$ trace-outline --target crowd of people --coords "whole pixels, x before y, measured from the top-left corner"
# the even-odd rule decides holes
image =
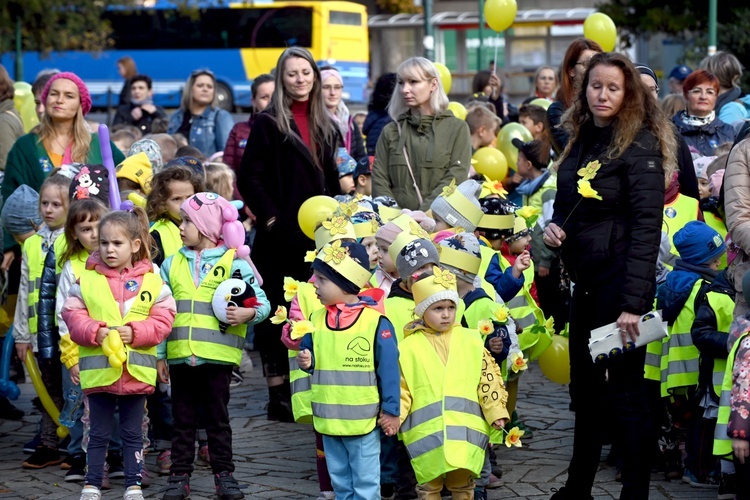
[[[334,66],[319,67],[305,48],[286,48],[272,73],[252,81],[253,111],[240,123],[217,105],[216,76],[206,68],[189,74],[179,108],[170,116],[152,101],[152,81],[128,57],[118,61],[125,84],[107,147],[85,118],[93,104],[85,82],[71,72],[47,71],[32,84],[40,124],[27,134],[13,104],[13,83],[0,66],[0,158],[4,254],[1,267],[9,292],[3,306],[12,317],[16,359],[38,364],[46,394],[64,417],[45,412],[23,468],[63,467],[66,481],[83,482],[81,500],[97,500],[115,477],[124,477],[125,500],[141,499],[150,479],[144,456],[156,452],[158,472],[169,477],[163,500],[187,499],[196,462],[211,467],[219,499],[245,498],[234,472],[228,407],[230,388],[242,382],[241,359],[249,344],[259,352],[268,388],[267,419],[313,425],[321,499],[439,499],[446,488],[454,499],[487,498],[487,488],[499,487],[503,462],[494,445],[517,446],[534,435],[515,410],[524,372],[558,334],[569,341],[571,409],[575,412],[574,440],[567,482],[552,499],[590,498],[603,444],[610,444],[624,499],[648,498],[652,468],[697,488],[718,488],[718,499],[750,499],[750,312],[750,173],[749,102],[740,89],[742,67],[734,55],[722,51],[701,61],[698,70],[680,65],[669,74],[669,95],[662,99],[655,71],[582,37],[569,45],[559,70],[543,65],[534,73],[532,94],[517,107],[510,103],[496,68],[476,73],[465,119],[454,116],[435,64],[415,56],[375,81],[367,114],[352,114],[342,99],[345,80]],[[524,126],[532,140],[513,139],[517,154],[505,179],[476,174],[471,157],[477,149],[496,146],[502,126]],[[623,346],[593,359],[589,346],[592,330],[615,323]],[[638,325],[655,310],[667,324],[666,337],[640,346]],[[2,397],[2,418],[19,418],[23,414]],[[60,423],[70,435],[62,453]],[[108,146],[116,169],[104,167]]]

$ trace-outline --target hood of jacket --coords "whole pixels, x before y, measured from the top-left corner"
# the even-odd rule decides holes
[[[717,117],[721,109],[724,105],[734,101],[740,97],[742,93],[741,87],[734,86],[733,88],[723,94],[718,96],[715,105],[715,110]]]
[[[118,278],[126,276],[131,277],[140,276],[153,271],[153,264],[149,261],[145,259],[137,262],[131,267],[126,267],[120,274],[114,269],[105,264],[98,250],[90,255],[86,262],[86,270],[95,270],[100,274],[104,276],[108,279],[114,278]]]
[[[656,301],[656,310],[661,309],[663,313],[662,318],[671,325],[676,320],[687,301],[690,295],[695,282],[701,279],[705,279],[711,282],[715,277],[715,272],[706,266],[694,266],[679,259],[676,262],[674,270],[667,275],[666,281],[657,288]]]

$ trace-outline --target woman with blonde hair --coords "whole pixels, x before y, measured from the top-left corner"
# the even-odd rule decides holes
[[[550,66],[544,65],[537,68],[533,78],[534,86],[530,94],[532,98],[543,98],[551,100],[555,100],[555,94],[558,84],[557,72]]]
[[[616,428],[623,461],[621,499],[649,498],[650,455],[652,449],[651,419],[644,380],[645,346],[629,350],[639,334],[640,316],[652,310],[655,294],[655,272],[660,243],[665,182],[676,170],[676,140],[672,125],[646,87],[633,63],[620,53],[598,53],[589,60],[577,97],[562,119],[571,138],[558,163],[558,181],[553,220],[545,228],[543,239],[548,246],[561,249],[561,257],[574,283],[569,328],[571,381],[570,394],[575,413],[573,452],[566,485],[552,497],[557,500],[589,498],[598,467],[603,438]],[[614,322],[619,326],[626,353],[594,364],[587,345],[592,330]]]
[[[264,280],[264,288],[272,305],[285,304],[282,284],[285,276],[306,282],[310,276],[309,264],[303,261],[307,250],[314,250],[314,242],[304,235],[298,225],[298,211],[303,202],[316,195],[339,195],[339,183],[335,157],[340,135],[326,108],[322,92],[321,73],[309,51],[299,47],[285,49],[279,59],[275,73],[275,86],[269,106],[255,117],[237,177],[240,194],[256,217],[256,234],[252,250],[252,258]],[[281,327],[265,321],[255,326],[255,346],[259,349],[269,391],[268,419],[292,422],[287,348],[281,343]]]
[[[373,169],[373,196],[389,196],[395,199],[399,207],[414,210],[428,210],[432,202],[454,178],[458,184],[467,179],[471,158],[471,144],[469,128],[465,122],[455,117],[447,108],[449,102],[435,67],[427,58],[413,57],[403,62],[398,69],[398,81],[387,110],[394,121],[384,127],[377,144]]]
[[[202,152],[205,157],[209,157],[215,153],[224,150],[229,135],[234,125],[234,120],[229,112],[219,107],[215,75],[209,69],[199,69],[191,73],[183,89],[180,107],[170,118],[167,133],[172,134],[179,133],[188,139],[188,143]]]

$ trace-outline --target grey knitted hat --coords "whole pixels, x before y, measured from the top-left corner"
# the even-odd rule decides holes
[[[459,184],[452,193],[448,195],[442,194],[435,199],[431,205],[432,212],[452,227],[459,227],[469,232],[473,232],[476,228],[482,216],[481,206],[478,200],[482,188],[481,184],[474,180],[470,179]],[[451,190],[448,188],[444,188],[444,193]],[[459,205],[463,205],[463,209],[459,208]],[[458,197],[454,201],[453,197]]]
[[[43,220],[39,212],[39,194],[28,186],[24,184],[15,190],[8,198],[5,202],[0,213],[0,219],[5,230],[14,235],[21,235],[35,230],[42,225]]]
[[[403,281],[417,270],[428,264],[439,265],[440,259],[439,254],[436,247],[430,240],[419,238],[408,243],[401,251],[398,255],[395,264],[400,277]]]

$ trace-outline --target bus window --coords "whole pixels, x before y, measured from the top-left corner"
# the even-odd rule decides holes
[[[342,25],[357,26],[362,26],[362,17],[361,13],[348,12],[336,11],[330,11],[329,16],[329,23],[332,24]]]

